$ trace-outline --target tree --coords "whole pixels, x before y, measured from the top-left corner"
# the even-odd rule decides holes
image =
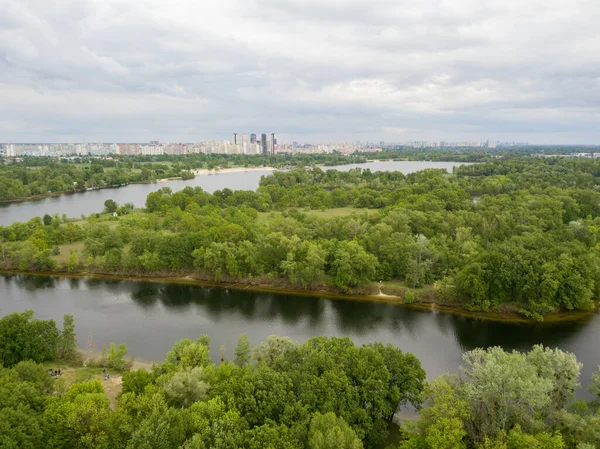
[[[183,412],[176,409],[170,408],[163,411],[156,410],[152,412],[142,423],[132,436],[127,446],[127,449],[179,449],[185,441],[186,433],[186,428]]]
[[[0,447],[10,449],[35,449],[43,446],[44,441],[43,436],[43,424],[38,416],[35,412],[23,405],[20,405],[15,408],[4,408],[0,409]]]
[[[128,371],[123,374],[122,379],[123,389],[123,393],[131,392],[138,396],[144,393],[145,387],[153,383],[153,376],[144,369],[141,368],[135,371]]]
[[[79,266],[79,258],[77,252],[78,251],[72,250],[71,251],[68,258],[67,265],[67,271],[70,272],[76,271]]]
[[[552,413],[557,412],[567,405],[573,399],[576,389],[580,386],[579,381],[580,371],[583,365],[578,362],[574,354],[557,349],[544,348],[542,345],[535,345],[527,355],[527,361],[537,368],[538,374],[541,378],[548,379],[552,382],[552,389],[550,392],[551,403],[548,413]]]
[[[451,376],[446,377],[442,376],[431,383],[427,388],[424,394],[426,407],[420,410],[420,420],[413,424],[408,424],[409,440],[400,445],[400,449],[420,448],[427,449],[459,449],[466,448],[465,438],[467,434],[463,423],[469,419],[470,413],[467,402],[461,396],[458,379]]]
[[[464,366],[461,367],[466,381],[463,386],[463,391],[471,413],[471,417],[466,427],[471,438],[477,442],[483,441],[484,436],[494,437],[509,430],[518,424],[526,431],[535,427],[541,413],[552,404],[551,392],[554,388],[554,381],[549,377],[542,377],[537,366],[529,362],[527,354],[516,352],[508,353],[497,346],[486,350],[476,349],[463,355]]]
[[[315,413],[310,421],[307,447],[310,449],[362,449],[362,443],[350,426],[342,419],[337,417],[335,414],[330,412],[325,414]]]
[[[38,320],[33,318],[33,311],[29,310],[21,313],[16,312],[8,315],[0,319],[0,364],[6,367],[10,367],[23,360],[31,360],[39,363],[45,361],[53,360],[56,358],[59,333],[56,324],[53,320]]]
[[[377,271],[378,262],[374,255],[368,254],[360,244],[355,241],[342,241],[338,246],[334,253],[332,265],[332,278],[334,285],[347,290],[363,285],[373,280]]]
[[[118,370],[123,370],[127,367],[127,363],[124,358],[128,352],[128,348],[125,343],[121,343],[117,346],[114,342],[110,342],[110,348],[108,358],[108,367]]]
[[[60,359],[71,360],[77,356],[77,349],[75,329],[74,318],[72,314],[65,314],[63,317],[63,328],[60,334],[58,341],[57,354]]]
[[[267,339],[267,341],[254,348],[252,352],[252,358],[258,362],[263,362],[272,367],[278,359],[283,358],[297,347],[297,344],[287,337],[281,337],[274,335],[270,335]]]
[[[116,212],[118,210],[119,206],[114,200],[110,199],[109,199],[104,202],[104,207],[106,212],[111,214]]]
[[[246,333],[244,333],[239,336],[237,345],[235,349],[235,364],[238,366],[243,367],[247,365],[250,361],[251,355],[251,343]]]
[[[599,366],[597,371],[592,375],[592,381],[589,387],[590,392],[597,397],[597,401],[600,401],[600,366]]]
[[[112,428],[111,421],[111,411],[109,405],[109,399],[105,396],[102,386],[99,381],[91,381],[72,385],[62,398],[51,402],[44,412],[43,418],[47,432],[45,446],[49,448],[61,448],[66,447],[107,449],[111,447]]]
[[[199,367],[185,369],[177,372],[164,384],[163,389],[168,400],[173,406],[186,408],[191,406],[192,404],[205,398],[208,391],[209,385],[203,381],[203,368]]]
[[[419,360],[411,353],[404,353],[399,349],[389,344],[385,345],[378,343],[368,345],[378,351],[383,357],[385,365],[390,375],[389,381],[388,400],[393,406],[387,421],[392,421],[395,413],[402,407],[410,403],[413,407],[418,408],[421,403],[421,396],[425,386],[426,374],[421,365]]]
[[[48,214],[45,214],[43,217],[43,224],[46,226],[50,226],[52,222],[52,216]]]

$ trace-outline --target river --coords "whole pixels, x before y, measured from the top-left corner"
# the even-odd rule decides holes
[[[394,304],[268,293],[172,284],[81,278],[44,277],[16,275],[0,277],[0,316],[15,311],[34,310],[36,317],[44,319],[54,318],[60,324],[64,313],[74,314],[80,347],[86,347],[90,333],[98,349],[110,342],[126,342],[132,355],[143,360],[162,360],[175,341],[184,338],[193,339],[204,333],[211,335],[213,360],[218,358],[220,345],[226,345],[228,357],[232,358],[238,335],[246,332],[255,346],[272,334],[287,336],[300,342],[317,335],[348,336],[357,344],[379,341],[392,344],[418,356],[430,379],[446,372],[457,372],[462,352],[478,347],[501,346],[506,349],[528,350],[537,343],[573,352],[583,364],[581,382],[586,386],[600,361],[600,315],[578,322],[544,325],[529,325],[493,322],[422,310]],[[585,389],[579,389],[581,397],[590,398]]]
[[[0,225],[9,225],[17,221],[25,222],[33,217],[57,213],[61,216],[65,214],[69,217],[78,217],[82,214],[88,215],[95,212],[102,212],[106,199],[112,199],[121,204],[131,202],[137,207],[143,207],[148,194],[164,187],[170,187],[174,192],[189,186],[199,186],[209,193],[226,188],[233,190],[254,190],[258,188],[261,177],[270,175],[273,170],[257,170],[259,171],[232,172],[198,175],[193,180],[171,180],[164,182],[144,184],[131,184],[125,187],[97,190],[63,195],[36,200],[12,203],[0,203]],[[375,171],[399,171],[406,174],[429,168],[442,168],[450,171],[461,163],[445,162],[395,161],[374,162],[327,167],[321,167],[325,170],[334,169],[345,171],[358,167]]]

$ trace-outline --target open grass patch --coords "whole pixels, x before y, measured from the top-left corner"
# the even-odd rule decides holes
[[[323,210],[312,210],[307,213],[316,215],[323,218],[332,218],[349,216],[355,214],[359,214],[361,215],[365,213],[369,215],[378,213],[381,209],[372,209],[360,208],[347,207],[343,208],[335,208]]]
[[[82,252],[84,248],[84,241],[80,241],[68,244],[60,245],[59,247],[60,253],[54,257],[55,261],[64,265],[68,260],[71,251],[76,251],[80,259],[82,258]]]

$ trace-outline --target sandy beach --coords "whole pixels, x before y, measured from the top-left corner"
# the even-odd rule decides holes
[[[271,167],[234,167],[236,168],[231,168],[215,169],[211,170],[205,169],[191,170],[196,175],[213,175],[227,173],[245,172],[256,171],[274,171],[278,169]]]

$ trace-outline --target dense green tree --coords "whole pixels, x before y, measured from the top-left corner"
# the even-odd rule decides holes
[[[108,213],[112,214],[116,212],[119,207],[119,206],[114,200],[110,199],[109,199],[104,202],[104,210]]]
[[[335,285],[346,290],[361,286],[374,279],[377,269],[378,262],[374,256],[368,253],[355,241],[344,241],[339,244],[333,255],[332,268],[332,278]]]
[[[34,319],[32,310],[21,313],[15,312],[0,319],[0,365],[10,367],[23,360],[32,360],[36,362],[41,362],[54,359],[56,355],[59,336],[59,332],[54,321],[50,320],[46,321]]]
[[[73,360],[77,355],[77,346],[75,330],[74,317],[70,314],[65,314],[63,317],[63,328],[59,335],[57,349],[57,353],[58,357],[67,360]]]
[[[237,345],[235,349],[235,364],[238,366],[243,367],[247,365],[250,361],[251,357],[251,343],[246,333],[244,333],[239,336]]]
[[[362,443],[355,433],[343,419],[338,418],[335,414],[330,412],[325,414],[316,413],[312,417],[310,422],[307,447],[310,449],[363,449]]]

